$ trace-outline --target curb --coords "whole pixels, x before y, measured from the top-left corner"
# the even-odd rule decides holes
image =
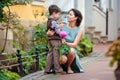
[[[43,76],[44,76],[43,71],[44,73],[43,69],[42,71],[38,71],[25,76],[19,79],[20,80],[35,80],[30,78],[32,77],[35,77],[40,76],[38,77]]]

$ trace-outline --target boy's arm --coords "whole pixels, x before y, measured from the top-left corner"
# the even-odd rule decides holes
[[[56,30],[55,31],[58,35],[60,31],[61,31],[60,26],[61,25],[58,25],[56,21],[52,21],[52,23],[51,28]]]

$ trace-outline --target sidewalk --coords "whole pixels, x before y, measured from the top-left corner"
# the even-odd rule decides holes
[[[68,74],[64,75],[56,75],[52,74],[48,75],[43,75],[43,72],[38,72],[40,73],[30,76],[28,77],[30,78],[20,79],[21,80],[115,80],[114,73],[114,71],[115,67],[109,67],[109,64],[110,58],[108,58],[104,57],[104,53],[107,49],[109,46],[109,44],[97,44],[99,45],[94,45],[93,52],[94,53],[90,53],[92,54],[88,56],[81,59],[80,60],[81,64],[83,67],[85,72],[83,73]]]
[[[114,68],[110,68],[108,65],[109,59],[104,59],[106,58],[103,59],[99,59],[98,61],[88,65],[84,67],[85,72],[83,73],[78,73],[80,74],[76,73],[78,74],[63,75],[53,80],[115,80],[114,73],[113,74]],[[45,80],[50,80],[48,79],[47,79]]]

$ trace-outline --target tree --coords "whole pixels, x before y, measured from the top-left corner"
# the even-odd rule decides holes
[[[8,17],[9,15],[8,20],[6,27],[5,41],[3,48],[0,52],[1,53],[3,53],[5,49],[7,40],[8,31],[10,23],[10,16],[11,12],[9,7],[10,5],[21,4],[29,4],[33,1],[31,0],[1,0],[0,3],[0,22],[4,21],[3,16],[3,8],[6,7],[8,8]]]
[[[4,21],[3,20],[3,9],[5,6],[9,6],[9,5],[11,1],[12,0],[1,0],[0,3],[0,22]]]

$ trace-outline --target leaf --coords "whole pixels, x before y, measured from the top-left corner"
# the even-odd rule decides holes
[[[84,35],[81,39],[79,44],[80,48],[79,48],[82,53],[84,56],[88,55],[91,51],[93,47],[93,43],[92,42],[88,37],[89,36]]]
[[[69,46],[65,44],[61,44],[58,49],[59,50],[61,54],[68,54],[70,51],[70,47]]]
[[[112,59],[109,64],[111,67],[112,67],[115,62],[115,59]]]
[[[1,70],[6,77],[7,75],[8,80],[18,80],[20,77],[21,76],[17,74],[17,73],[9,71],[10,70]]]

